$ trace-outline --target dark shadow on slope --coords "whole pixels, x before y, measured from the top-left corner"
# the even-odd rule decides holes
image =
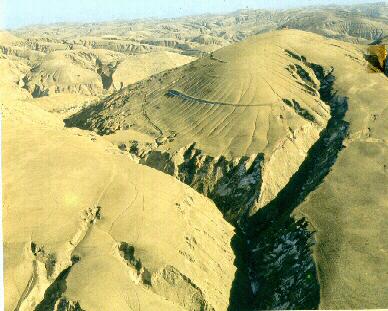
[[[376,72],[378,73],[383,72],[383,68],[380,64],[377,56],[375,55],[364,55],[364,59],[368,62],[368,70],[371,72]]]
[[[108,90],[111,86],[113,82],[113,78],[112,77],[114,72],[116,68],[116,66],[112,64],[106,64],[102,63],[98,58],[96,61],[97,71],[97,73],[100,75],[103,87],[103,89]]]
[[[35,309],[35,311],[47,311],[54,310],[56,305],[57,301],[59,301],[57,310],[65,310],[84,311],[77,302],[70,308],[65,308],[68,303],[65,299],[60,299],[65,292],[67,288],[66,280],[70,272],[72,267],[75,263],[79,261],[79,257],[73,256],[72,261],[72,265],[66,269],[62,271],[52,284],[49,286],[45,292],[43,300],[39,303]]]
[[[103,103],[99,103],[94,105],[93,104],[83,109],[66,119],[64,119],[64,122],[65,126],[70,128],[75,127],[85,130],[92,130],[91,116],[92,116],[99,113],[103,111],[105,107]],[[102,124],[100,128],[97,124],[97,131],[99,135],[103,135],[104,133],[104,128]]]
[[[248,311],[252,310],[251,306],[252,306],[254,296],[250,285],[249,274],[249,250],[246,238],[244,233],[240,230],[236,228],[236,232],[231,241],[231,246],[233,250],[235,255],[235,259],[234,264],[237,269],[235,273],[235,276],[230,293],[230,302],[227,311]]]
[[[261,187],[261,175],[262,165],[264,158],[263,154],[252,155],[252,157],[243,156],[239,158],[229,159],[223,156],[216,157],[208,155],[201,150],[197,148],[195,142],[183,150],[183,161],[179,163],[174,162],[174,155],[168,152],[157,150],[149,152],[146,156],[141,159],[140,163],[151,167],[175,177],[182,182],[188,185],[200,193],[213,200],[227,221],[237,227],[239,219],[243,219],[259,195]]]
[[[252,249],[250,260],[258,288],[255,296],[254,307],[260,309],[317,309],[319,304],[319,286],[316,270],[310,249],[313,244],[313,233],[309,230],[307,222],[303,219],[296,221],[292,215],[293,210],[313,191],[321,184],[324,178],[329,172],[343,146],[342,142],[347,134],[348,124],[341,119],[334,117],[329,122],[328,126],[322,133],[320,138],[312,148],[298,171],[278,196],[249,220],[249,230],[248,235],[251,239]]]
[[[382,72],[388,75],[387,68],[387,50],[386,45],[383,44],[379,45],[371,45],[368,47],[368,51],[364,56],[364,58],[368,63],[369,70],[372,72]]]
[[[314,244],[313,233],[305,219],[294,220],[292,213],[299,204],[304,201],[308,194],[316,189],[330,170],[343,146],[343,141],[347,134],[348,124],[343,119],[347,109],[347,98],[336,97],[332,88],[335,79],[331,71],[327,73],[322,66],[305,62],[314,71],[316,76],[321,82],[320,93],[321,99],[331,107],[331,117],[326,128],[322,131],[318,140],[310,149],[304,161],[285,187],[280,191],[276,198],[260,210],[253,216],[245,221],[245,238],[248,242],[249,254],[244,256],[248,267],[241,267],[249,270],[250,282],[254,296],[250,310],[292,309],[317,309],[319,305],[320,289],[317,272],[310,248]],[[240,297],[231,290],[230,306],[238,306],[241,301]],[[237,272],[234,287],[244,280]],[[298,60],[305,61],[302,57],[293,54],[289,56],[294,58],[298,56]]]

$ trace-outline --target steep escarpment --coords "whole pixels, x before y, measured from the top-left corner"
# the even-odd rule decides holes
[[[332,116],[317,142],[310,149],[305,160],[297,172],[274,200],[261,209],[249,219],[247,228],[250,252],[251,272],[251,280],[255,290],[254,307],[262,309],[318,309],[320,294],[316,268],[310,248],[315,244],[313,235],[314,228],[309,226],[305,218],[294,219],[293,211],[322,181],[334,164],[339,153],[343,147],[343,142],[348,132],[348,123],[343,119],[348,108],[347,99],[335,96],[332,89],[333,77],[332,73],[325,75],[322,67],[314,65],[314,68],[323,79],[323,85],[320,91],[322,97],[330,106]]]
[[[298,169],[310,148],[319,137],[319,133],[324,129],[330,116],[329,108],[319,95],[320,82],[312,68],[301,59],[294,58],[285,50],[276,45],[269,47],[258,37],[218,51],[211,55],[177,69],[167,71],[135,84],[114,94],[105,100],[78,113],[65,120],[67,126],[92,130],[106,137],[122,137],[116,145],[139,158],[141,162],[174,176],[215,201],[229,220],[235,222],[243,215],[253,214],[275,197]],[[149,136],[152,140],[145,143],[131,137],[134,132]],[[236,56],[243,50],[245,55]],[[290,94],[289,89],[296,90]]]
[[[254,155],[237,159],[229,160],[222,156],[218,157],[213,157],[205,154],[193,144],[179,150],[172,154],[160,151],[150,151],[147,153],[142,153],[139,159],[139,163],[152,167],[171,175],[195,189],[199,192],[212,199],[223,213],[225,218],[234,223],[246,215],[259,195],[262,181],[262,175],[263,155]],[[128,149],[134,154],[134,150]]]
[[[241,297],[241,288],[245,288],[246,308],[273,309],[317,308],[319,303],[319,283],[311,249],[314,244],[314,238],[307,220],[293,218],[292,212],[321,181],[329,171],[342,147],[342,142],[346,134],[347,124],[342,120],[347,107],[347,98],[337,96],[334,91],[335,71],[333,67],[319,65],[289,48],[279,50],[284,65],[283,69],[300,93],[283,94],[283,84],[277,85],[263,80],[269,92],[274,98],[281,112],[278,121],[283,122],[283,114],[292,115],[298,122],[298,127],[290,126],[286,135],[275,140],[270,150],[264,148],[262,153],[238,157],[214,156],[208,153],[210,148],[203,147],[205,143],[192,143],[180,148],[174,147],[181,140],[180,131],[173,128],[173,134],[166,136],[172,129],[166,127],[161,118],[154,118],[151,102],[156,101],[160,113],[164,101],[169,101],[170,106],[180,102],[187,107],[186,114],[192,104],[198,110],[208,106],[223,109],[243,107],[252,111],[263,109],[265,101],[259,94],[253,98],[254,91],[248,87],[237,102],[230,101],[234,94],[215,94],[199,81],[189,85],[186,81],[176,86],[177,75],[166,73],[159,79],[155,77],[156,82],[144,82],[157,84],[164,96],[159,100],[154,93],[145,96],[146,100],[142,106],[141,114],[136,112],[136,90],[144,88],[142,84],[131,87],[123,101],[122,94],[117,94],[106,103],[102,103],[91,113],[93,106],[69,120],[73,124],[98,125],[97,131],[104,134],[112,128],[115,135],[126,135],[116,125],[110,126],[109,122],[120,121],[114,117],[116,107],[125,120],[128,115],[124,109],[128,101],[133,103],[131,114],[140,116],[146,112],[148,128],[133,117],[130,122],[138,122],[132,127],[138,131],[150,128],[149,135],[156,137],[152,144],[128,139],[119,144],[120,150],[129,152],[141,163],[157,169],[175,177],[212,199],[223,213],[224,217],[238,228],[234,241],[234,247],[237,258],[236,265],[238,269],[231,294],[229,310],[240,310],[238,301]],[[204,67],[219,66],[224,73],[230,65],[234,70],[233,61],[229,58],[230,48],[211,57],[211,66],[204,60],[198,61],[205,63]],[[213,74],[226,83],[230,82],[213,69],[210,83],[216,85]],[[108,112],[108,123],[100,117]],[[202,68],[199,64],[194,63],[191,68]],[[314,106],[306,104],[308,100],[315,102]],[[202,90],[206,96],[199,95]]]

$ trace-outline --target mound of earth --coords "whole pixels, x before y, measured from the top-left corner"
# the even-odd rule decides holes
[[[228,162],[239,161],[245,157],[257,158],[257,169],[263,184],[256,209],[263,206],[275,197],[299,167],[309,149],[318,138],[321,130],[325,127],[330,116],[330,110],[319,94],[320,82],[314,71],[314,65],[296,61],[292,56],[292,52],[275,44],[268,44],[269,37],[249,39],[239,44],[221,49],[210,56],[174,70],[157,75],[146,81],[138,83],[75,115],[66,122],[104,134],[133,129],[154,137],[160,146],[154,152],[166,152],[182,157],[190,145],[196,143],[195,147],[214,159],[224,156]],[[161,157],[152,159],[152,154],[145,160],[148,165],[160,165]],[[227,190],[215,189],[221,194]],[[252,181],[257,186],[259,181]],[[282,37],[288,34],[284,31]]]
[[[31,71],[26,77],[27,81],[26,86],[30,93],[35,97],[40,97],[63,92],[74,93],[78,93],[86,95],[96,95],[102,92],[103,87],[101,79],[98,73],[78,65],[74,63],[67,53],[56,51],[48,55],[35,67]]]
[[[170,52],[156,52],[154,53],[150,53],[131,56],[128,57],[118,65],[112,76],[113,82],[113,87],[118,90],[125,86],[135,83],[159,72],[181,66],[194,60],[193,57],[178,54]]]

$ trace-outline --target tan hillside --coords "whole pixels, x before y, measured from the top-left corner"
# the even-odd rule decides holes
[[[170,52],[155,52],[153,53],[141,54],[127,57],[125,60],[118,65],[112,76],[113,82],[113,87],[118,90],[125,86],[135,83],[159,72],[184,65],[194,60],[193,57],[178,54]]]
[[[10,33],[11,32],[3,31],[1,29],[0,34],[0,44],[16,44],[19,42],[23,41],[23,39],[17,37]]]
[[[114,151],[113,146],[94,135],[79,131],[65,130],[54,117],[30,104],[13,102],[2,107],[3,121],[3,199],[5,270],[5,310],[62,310],[63,305],[71,305],[88,310],[123,310],[141,307],[150,310],[226,310],[235,270],[233,265],[234,255],[230,247],[233,228],[222,219],[222,215],[211,201],[172,178],[154,170],[134,163],[127,156]]]
[[[317,265],[320,290],[320,307],[325,308],[359,308],[364,306],[379,307],[384,305],[386,288],[382,284],[385,277],[381,270],[386,260],[382,246],[387,241],[382,235],[357,229],[363,227],[362,214],[367,222],[376,223],[376,232],[383,230],[386,207],[383,188],[387,181],[383,164],[386,147],[386,129],[383,122],[386,108],[387,89],[386,78],[382,73],[368,72],[368,63],[364,58],[367,48],[324,38],[310,33],[292,30],[284,30],[253,37],[215,52],[210,56],[129,87],[97,105],[92,106],[69,119],[66,123],[97,131],[118,144],[120,148],[138,156],[141,162],[173,175],[212,198],[229,219],[244,225],[244,215],[249,212],[248,226],[257,249],[268,251],[270,234],[279,235],[277,243],[283,243],[283,234],[302,235],[308,240],[308,230],[295,227],[286,215],[293,210],[298,219],[303,216],[317,233],[314,249],[314,259]],[[255,299],[256,305],[274,308],[295,308],[296,298],[285,298],[293,283],[282,279],[278,285],[271,284],[268,288],[279,292],[279,296],[271,296],[269,292],[261,292]],[[253,268],[258,275],[271,274],[272,269],[269,265],[264,271],[260,257],[252,256]],[[319,204],[309,206],[309,199],[298,209],[298,204],[316,188]],[[304,260],[305,266],[298,277],[302,279],[305,272],[312,281],[312,262],[307,255]],[[155,143],[136,141],[133,130],[155,138]],[[304,283],[312,296],[306,297],[300,303],[312,304],[315,288],[313,283]],[[362,241],[367,243],[368,251],[358,255],[353,247]],[[368,263],[369,280],[362,276],[362,268]],[[362,212],[369,204],[373,204],[374,214]],[[272,219],[273,227],[268,228],[268,217],[278,217],[278,223]],[[380,186],[366,187],[368,180],[375,180]],[[344,177],[331,182],[336,173],[331,174],[330,169]],[[332,216],[333,212],[345,215],[340,219]],[[368,156],[368,170],[362,160]],[[357,172],[363,172],[363,178],[356,178]],[[360,242],[354,243],[355,231]],[[325,213],[320,212],[319,208],[325,208]],[[278,227],[278,233],[272,232]]]
[[[0,95],[2,134],[4,297],[6,311],[103,311],[120,310],[235,311],[335,309],[382,309],[388,306],[388,249],[387,146],[388,64],[386,60],[388,13],[387,3],[313,6],[281,10],[261,10],[245,9],[230,13],[159,19],[146,19],[40,25],[0,32]]]
[[[130,87],[102,102],[97,110],[91,109],[73,117],[70,121],[81,126],[106,134],[133,129],[155,137],[160,144],[159,151],[177,152],[196,142],[196,147],[211,157],[225,156],[229,159],[264,154],[265,163],[261,163],[264,182],[257,207],[263,206],[274,198],[298,168],[312,144],[318,139],[320,131],[325,127],[330,115],[329,108],[321,99],[318,92],[320,83],[312,68],[301,62],[296,62],[284,48],[268,43],[266,37],[257,37],[220,50],[207,57],[173,71],[165,73]]]
[[[97,72],[94,71],[75,64],[66,52],[57,51],[49,54],[37,66],[32,69],[30,74],[27,75],[27,88],[34,97],[46,96],[61,92],[74,93],[78,93],[86,95],[96,95],[102,92],[103,87],[101,79]]]

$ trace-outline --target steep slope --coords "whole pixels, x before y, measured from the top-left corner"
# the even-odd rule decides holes
[[[213,199],[226,217],[242,229],[241,235],[248,240],[248,254],[243,256],[248,268],[255,297],[251,304],[253,308],[263,309],[332,308],[380,308],[386,305],[386,292],[384,268],[387,264],[385,253],[387,242],[384,233],[387,206],[383,189],[387,181],[384,165],[387,131],[384,123],[387,106],[387,78],[381,73],[371,73],[364,57],[368,47],[350,44],[295,30],[284,30],[253,37],[215,52],[208,57],[133,85],[98,104],[88,108],[66,121],[68,125],[91,129],[105,136],[139,158],[141,162],[173,175]],[[375,230],[362,230],[363,223],[375,223]],[[231,307],[238,310],[238,296],[232,296]],[[364,242],[366,251],[362,250],[360,241]],[[368,265],[367,272],[359,268]],[[363,178],[355,177],[361,171]]]
[[[240,206],[238,214],[246,213],[256,205],[256,210],[274,198],[298,168],[312,144],[316,141],[330,116],[329,108],[319,96],[319,81],[311,65],[296,61],[288,51],[275,44],[269,45],[265,39],[249,39],[236,45],[224,48],[207,57],[180,68],[157,75],[146,81],[140,82],[73,116],[67,123],[96,131],[101,134],[108,134],[119,131],[125,145],[133,144],[130,131],[125,141],[125,134],[129,129],[141,132],[154,137],[157,147],[149,153],[142,154],[142,161],[149,165],[160,168],[164,166],[175,167],[166,171],[171,174],[184,175],[180,178],[206,195],[209,192],[222,197],[229,193],[236,184],[218,183],[218,178],[230,179],[225,175],[232,170],[241,170],[243,179],[251,166],[255,172],[253,177],[236,181],[242,189],[256,187],[258,196],[244,206]],[[199,184],[194,186],[196,178],[187,177],[189,170],[182,165],[190,159],[195,162],[204,162],[204,169],[196,173],[198,178],[204,174],[213,174],[215,186]],[[236,219],[236,210],[231,211],[225,210],[229,217]],[[176,163],[163,164],[163,159]],[[223,173],[217,173],[217,166]],[[178,172],[180,167],[186,171]],[[190,147],[195,142],[195,149]],[[209,168],[206,163],[213,163]],[[257,203],[251,204],[257,199]]]
[[[107,142],[95,135],[77,130],[64,129],[62,123],[51,114],[21,99],[3,97],[1,103],[2,120],[4,276],[5,282],[5,310],[130,310],[134,309],[155,310],[227,310],[230,292],[235,272],[233,252],[230,245],[234,229],[222,219],[222,215],[211,201],[169,176],[135,163]]]
[[[283,40],[296,52],[314,62],[320,61],[324,66],[334,66],[336,77],[333,88],[338,90],[337,96],[347,96],[348,110],[344,118],[348,125],[348,135],[343,142],[344,148],[339,152],[337,160],[328,175],[318,187],[296,211],[296,215],[307,218],[316,234],[317,243],[313,249],[318,270],[321,289],[321,300],[320,307],[324,309],[341,309],[382,308],[387,305],[388,289],[386,285],[388,240],[385,231],[387,224],[387,200],[386,187],[388,180],[386,167],[388,130],[386,125],[388,98],[388,79],[381,73],[367,73],[362,62],[348,60],[351,50],[360,61],[362,54],[353,47],[347,45],[342,53],[339,47],[325,43],[328,49],[316,48],[321,41],[317,38],[309,38],[309,40],[297,40],[297,35],[293,34]]]
[[[85,95],[97,95],[102,93],[103,87],[102,77],[98,73],[96,69],[88,61],[82,58],[82,54],[71,52],[56,51],[49,54],[36,66],[32,70],[26,77],[26,87],[34,97],[38,97],[50,95],[57,93],[77,93]]]

